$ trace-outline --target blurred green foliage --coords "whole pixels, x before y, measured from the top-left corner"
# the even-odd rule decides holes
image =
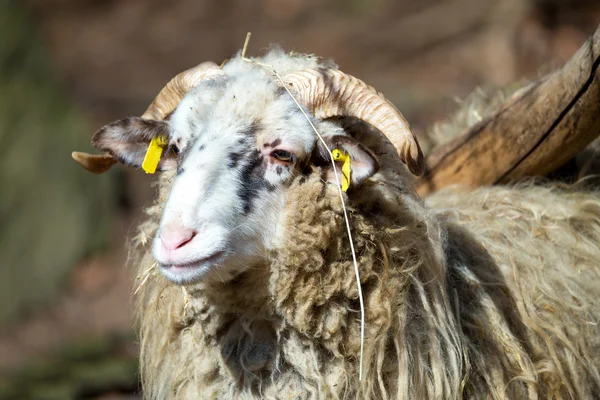
[[[0,9],[0,326],[32,307],[48,301],[57,295],[69,272],[82,257],[103,245],[111,212],[110,181],[105,177],[91,176],[71,160],[70,151],[89,149],[90,128],[81,113],[70,105],[65,90],[52,67],[50,58],[42,43],[33,23],[24,11],[21,3],[15,0],[3,0]]]

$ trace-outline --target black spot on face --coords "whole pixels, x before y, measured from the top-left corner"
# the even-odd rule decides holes
[[[301,176],[299,182],[300,186],[301,185],[308,181],[309,175],[313,173],[313,168],[310,164],[308,159],[307,159],[296,168],[300,171]]]
[[[261,153],[257,150],[254,150],[246,156],[246,163],[240,172],[242,178],[241,180],[242,184],[239,192],[239,196],[242,202],[243,210],[244,214],[249,214],[252,210],[252,206],[255,199],[259,196],[262,191],[266,190],[271,191],[275,189],[273,185],[266,181],[264,177],[265,169],[263,165],[263,158]]]
[[[179,167],[177,170],[176,175],[178,176],[184,173],[185,171],[186,170],[182,167]]]
[[[276,92],[276,96],[279,97],[286,95],[288,95],[288,93],[286,89],[282,86],[281,86],[277,88]]]
[[[261,128],[261,124],[259,120],[254,120],[247,128],[243,129],[240,133],[246,138],[255,138],[257,134]]]
[[[283,167],[280,165],[276,167],[276,171],[277,175],[281,175],[281,174],[283,171]]]
[[[281,144],[282,140],[279,138],[270,143],[266,143],[262,146],[266,147],[264,148],[273,147],[273,148]]]
[[[182,149],[180,148],[178,155],[178,158],[180,161],[185,159],[187,155],[191,148],[190,146],[187,146]]]
[[[234,152],[229,154],[228,167],[231,168],[236,168],[239,164],[239,163],[243,156],[243,154],[239,152]]]
[[[205,148],[205,144],[201,144],[198,148],[198,151],[203,151]]]

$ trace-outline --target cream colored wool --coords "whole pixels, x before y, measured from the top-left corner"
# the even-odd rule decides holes
[[[138,274],[136,297],[141,349],[141,370],[145,397],[155,399],[443,399],[600,398],[600,246],[600,194],[585,188],[524,185],[463,191],[454,187],[421,201],[412,190],[413,180],[389,143],[350,117],[333,120],[380,158],[381,170],[359,187],[351,188],[346,197],[365,299],[366,322],[363,381],[359,381],[360,311],[354,271],[337,188],[323,181],[324,172],[316,168],[308,175],[299,174],[285,192],[284,244],[232,280],[181,287],[168,282],[159,272],[150,251],[173,175],[165,172],[159,180],[159,195],[136,239],[133,260]],[[296,60],[274,53],[265,62],[276,65],[281,73],[318,62],[312,58]],[[229,63],[229,75],[242,74],[248,63]]]
[[[588,399],[600,397],[600,247],[600,194],[568,188],[534,186],[482,188],[474,191],[446,190],[427,199],[425,204],[411,191],[408,177],[385,161],[381,171],[359,188],[349,191],[347,198],[365,299],[366,321],[363,381],[358,380],[360,317],[356,284],[337,188],[320,180],[320,171],[296,179],[286,193],[286,247],[265,256],[265,261],[226,283],[182,288],[170,283],[154,268],[148,238],[153,238],[169,187],[170,176],[161,177],[160,195],[137,239],[137,312],[139,319],[143,387],[145,398],[224,399],[493,399],[556,398]]]

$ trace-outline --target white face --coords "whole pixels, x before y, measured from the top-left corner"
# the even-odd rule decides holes
[[[297,162],[305,160],[314,146],[315,136],[307,122],[290,98],[274,88],[262,86],[250,94],[248,88],[230,81],[216,91],[208,92],[202,85],[187,95],[171,118],[171,145],[179,149],[177,173],[162,217],[158,233],[154,241],[153,254],[167,278],[179,283],[197,281],[201,279],[226,280],[254,263],[277,241],[275,228],[284,206],[284,189],[298,173]]]
[[[285,193],[287,187],[302,174],[318,173],[326,180],[335,182],[327,152],[321,145],[315,146],[316,136],[309,123],[287,92],[264,76],[251,79],[247,76],[204,82],[185,96],[168,122],[128,118],[107,125],[94,135],[93,142],[97,148],[108,151],[117,159],[128,165],[139,167],[150,139],[158,135],[169,136],[169,148],[160,160],[159,169],[177,169],[153,245],[153,254],[163,274],[173,282],[181,284],[203,281],[226,281],[260,261],[267,250],[277,248],[281,240],[278,228],[285,213]],[[342,129],[331,123],[314,121],[331,149],[340,148],[352,156],[352,185],[358,185],[378,170],[378,162],[371,152],[346,135]]]

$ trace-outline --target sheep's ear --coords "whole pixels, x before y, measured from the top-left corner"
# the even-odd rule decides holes
[[[94,147],[109,153],[116,159],[124,164],[135,167],[140,167],[142,163],[151,140],[158,136],[170,137],[169,122],[145,119],[137,117],[129,117],[111,123],[106,125],[95,133],[92,138],[92,143]],[[164,149],[158,167],[159,170],[164,170],[171,169],[176,167],[176,155],[168,149]]]
[[[330,149],[327,151],[319,139],[312,156],[312,160],[315,165],[325,168],[329,168],[328,181],[335,183],[336,180],[331,163],[331,156],[328,154],[330,150],[340,150],[345,154],[350,156],[350,165],[351,169],[350,180],[350,187],[359,185],[378,171],[380,167],[378,159],[371,151],[354,139],[350,137],[339,135],[324,139]],[[342,182],[342,171],[343,161],[336,161],[336,169],[338,174],[339,182]]]

